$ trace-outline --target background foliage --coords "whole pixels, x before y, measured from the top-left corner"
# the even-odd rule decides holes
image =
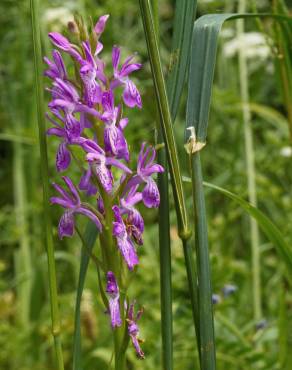
[[[47,268],[41,229],[42,218],[41,191],[34,97],[31,34],[28,1],[2,0],[0,6],[0,92],[0,192],[0,368],[10,370],[47,370],[54,368],[50,327],[50,310],[48,297]],[[263,316],[261,321],[254,321],[253,316],[249,228],[249,221],[243,210],[223,195],[206,188],[213,285],[213,293],[219,295],[219,301],[215,306],[215,320],[218,369],[292,369],[292,359],[288,350],[292,343],[292,297],[290,287],[283,277],[283,267],[274,250],[262,234],[260,238]],[[292,178],[291,169],[292,148],[289,134],[287,108],[284,103],[282,91],[280,62],[283,56],[277,46],[277,31],[271,22],[267,20],[260,24],[250,19],[246,24],[245,45],[248,57],[249,82],[256,161],[256,179],[259,208],[265,212],[280,229],[288,244],[292,243],[291,221],[292,217]],[[234,21],[222,29],[215,77],[208,143],[202,154],[206,180],[246,198],[247,188],[242,119],[238,71],[238,40]],[[103,39],[108,62],[113,43],[123,46],[125,55],[137,50],[144,67],[137,82],[143,93],[144,110],[129,112],[130,124],[127,129],[131,150],[136,154],[143,139],[155,143],[155,109],[150,71],[140,17],[138,3],[130,0],[41,1],[44,53],[49,55],[50,47],[45,34],[50,30],[64,31],[75,10],[94,19],[105,13],[112,15]],[[159,255],[157,241],[157,215],[145,211],[146,223],[145,244],[141,251],[141,270],[136,275],[131,294],[144,304],[145,314],[141,324],[141,337],[146,339],[144,345],[146,360],[140,363],[129,349],[129,368],[149,370],[159,368],[160,358]],[[96,269],[92,263],[88,272],[82,305],[82,321],[84,369],[106,369],[111,356],[111,337],[98,290]],[[176,369],[193,369],[197,361],[194,351],[195,341],[188,295],[182,248],[174,225],[171,232],[172,241],[174,300],[174,353]],[[56,254],[65,363],[71,369],[74,308],[81,244],[77,237],[59,242],[55,228]],[[168,68],[173,16],[173,1],[164,0],[160,2],[161,53],[166,73]],[[198,1],[200,15],[215,12],[231,12],[237,10],[237,2],[228,0],[208,1]],[[185,158],[183,139],[185,99],[175,127],[181,158]],[[55,179],[54,156],[57,142],[49,138],[49,149],[51,180]],[[272,2],[263,0],[257,3],[259,12],[272,12]],[[223,289],[226,284],[233,284],[238,288],[231,296],[224,297]],[[59,210],[54,208],[54,226],[58,223]],[[253,1],[248,1],[249,9],[253,11]],[[288,47],[291,53],[291,40],[286,39]],[[174,210],[170,218],[175,221]]]

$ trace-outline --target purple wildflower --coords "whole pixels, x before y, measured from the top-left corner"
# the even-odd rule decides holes
[[[53,61],[50,61],[46,56],[44,59],[45,63],[47,64],[49,68],[45,71],[44,75],[52,79],[61,78],[59,79],[66,80],[67,78],[67,73],[62,56],[61,55],[58,50],[53,50],[52,54],[53,58]]]
[[[120,56],[121,52],[120,47],[114,46],[112,52],[112,61],[114,72],[114,80],[111,84],[111,88],[114,88],[118,86],[123,85],[124,86],[123,97],[124,102],[128,107],[132,108],[136,106],[139,108],[142,108],[142,103],[140,94],[135,84],[130,80],[129,75],[133,72],[140,69],[142,65],[138,63],[130,63],[134,56],[128,57],[119,70]]]
[[[134,266],[138,264],[139,260],[136,251],[135,246],[128,232],[125,224],[122,218],[120,210],[118,206],[114,206],[113,209],[115,220],[113,223],[113,234],[116,238],[118,247],[129,269],[129,270],[133,270]]]
[[[80,144],[84,139],[79,136],[80,130],[79,122],[77,125],[77,133],[74,126],[66,124],[65,120],[57,110],[52,108],[51,111],[55,116],[57,118],[64,124],[63,128],[56,120],[52,118],[47,114],[46,117],[56,127],[52,127],[47,130],[47,134],[56,136],[63,139],[59,146],[57,151],[56,160],[56,167],[58,172],[66,170],[70,164],[71,160],[71,156],[70,152],[67,147],[68,144]]]
[[[111,192],[113,188],[113,177],[111,171],[108,167],[110,166],[114,166],[120,169],[126,173],[131,174],[131,170],[121,162],[114,158],[106,157],[104,150],[97,144],[92,140],[85,140],[82,144],[83,149],[87,152],[86,159],[90,164],[94,172],[98,178],[102,186],[107,193]]]
[[[142,192],[142,198],[144,203],[146,207],[150,208],[154,207],[157,208],[160,203],[160,196],[158,188],[155,182],[151,176],[155,173],[159,173],[164,171],[163,167],[158,164],[154,164],[154,160],[156,155],[156,152],[154,148],[149,147],[144,151],[146,145],[147,144],[143,143],[139,155],[138,159],[137,174],[129,182],[126,187],[126,191],[127,190],[140,184],[144,183],[146,184]]]
[[[128,119],[126,118],[120,119],[118,125],[117,124],[118,118],[120,114],[120,107],[114,107],[114,98],[112,90],[103,93],[102,100],[102,105],[104,109],[101,119],[105,122],[104,137],[105,150],[116,157],[118,159],[124,159],[129,162],[129,155],[128,146],[122,131],[128,123]]]
[[[223,294],[225,298],[231,295],[236,292],[238,288],[237,287],[237,286],[230,284],[226,284],[222,289]]]
[[[120,300],[119,289],[113,272],[109,271],[107,274],[107,285],[106,290],[109,300],[109,310],[111,318],[111,324],[112,328],[118,327],[122,325],[122,322],[120,314]]]
[[[221,301],[222,300],[220,295],[216,294],[212,294],[212,302],[215,306],[215,304],[219,304]]]
[[[136,315],[135,317],[134,312],[134,303],[132,303],[129,308],[127,321],[128,325],[128,332],[131,339],[133,345],[136,351],[138,356],[142,359],[144,359],[144,353],[141,348],[140,346],[140,342],[144,342],[138,338],[139,332],[139,328],[137,324],[137,322],[141,317],[143,313],[143,309],[139,310]]]
[[[144,221],[140,213],[134,206],[136,204],[142,200],[142,194],[137,192],[135,188],[132,188],[128,193],[126,198],[121,198],[120,202],[121,206],[121,214],[127,214],[127,218],[125,222],[127,226],[127,231],[129,235],[135,240],[137,244],[142,245],[143,243],[142,235],[144,231]]]
[[[62,178],[68,188],[69,192],[65,190],[57,184],[53,184],[54,188],[58,191],[61,197],[51,197],[50,200],[52,204],[57,204],[61,206],[66,209],[63,215],[60,220],[58,228],[59,236],[61,240],[65,236],[71,237],[73,235],[75,222],[74,221],[74,214],[82,214],[86,216],[92,220],[100,232],[102,227],[99,217],[85,206],[87,205],[82,204],[80,198],[76,189],[73,183],[67,176],[63,176]]]

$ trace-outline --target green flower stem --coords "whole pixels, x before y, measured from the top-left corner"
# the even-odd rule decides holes
[[[34,55],[35,81],[37,105],[37,115],[39,131],[39,140],[41,160],[41,171],[43,191],[43,198],[45,233],[48,264],[50,295],[51,306],[52,332],[54,339],[56,357],[58,370],[64,370],[64,367],[60,335],[61,329],[58,302],[56,272],[54,256],[54,248],[52,234],[51,219],[49,203],[49,178],[48,169],[47,146],[46,137],[45,118],[43,92],[42,73],[42,57],[39,19],[38,0],[30,0],[32,29]]]
[[[251,114],[249,106],[249,94],[248,77],[247,62],[245,48],[239,48],[239,67],[240,89],[240,93],[243,105],[242,111],[244,128],[245,148],[246,165],[247,169],[248,193],[249,202],[254,206],[257,207],[256,182],[255,157],[253,141],[253,136],[251,122]],[[254,319],[257,320],[261,319],[262,315],[261,291],[260,252],[259,229],[256,221],[251,218],[250,223],[251,250],[252,252],[252,277],[253,297]],[[244,33],[244,20],[237,20],[237,30],[238,36],[242,36]],[[239,0],[238,12],[243,14],[246,10],[246,0]]]
[[[163,74],[158,46],[152,14],[149,0],[139,0],[144,29],[148,50],[155,90],[161,122],[161,128],[166,148],[174,196],[178,222],[178,229],[181,239],[188,239],[191,234],[189,228],[184,196],[180,169],[176,145],[172,125],[172,121]]]
[[[190,162],[192,182],[193,192],[193,203],[195,219],[197,267],[198,285],[199,331],[200,354],[201,366],[201,370],[216,370],[215,344],[213,316],[212,297],[211,278],[209,262],[208,239],[206,213],[203,186],[203,181],[199,151],[190,156]]]

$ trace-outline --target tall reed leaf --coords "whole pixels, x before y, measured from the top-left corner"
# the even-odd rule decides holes
[[[172,51],[170,61],[168,78],[167,79],[167,89],[171,114],[174,123],[178,111],[180,100],[184,86],[187,69],[189,62],[190,48],[193,24],[195,17],[197,4],[197,0],[176,0],[172,45]]]
[[[42,74],[42,58],[41,43],[39,19],[38,0],[30,0],[34,56],[35,80],[35,85],[37,102],[37,116],[39,132],[39,140],[41,159],[41,172],[43,191],[44,225],[46,249],[47,251],[50,294],[51,306],[52,332],[54,338],[57,366],[57,370],[63,370],[64,367],[60,334],[61,331],[57,289],[56,272],[54,256],[54,248],[52,234],[52,228],[49,203],[49,183],[48,164],[47,151],[46,132],[45,119]]]
[[[195,127],[196,139],[198,142],[205,143],[207,134],[207,130],[214,74],[219,33],[225,21],[243,18],[257,18],[255,17],[271,18],[278,22],[288,22],[292,24],[292,19],[286,16],[271,14],[233,14],[211,14],[202,16],[195,22],[192,41],[189,80],[189,84],[187,112],[186,127]],[[190,132],[186,131],[186,138],[190,138]]]

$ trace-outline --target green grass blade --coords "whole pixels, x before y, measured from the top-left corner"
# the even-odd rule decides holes
[[[212,292],[211,275],[210,270],[208,241],[207,222],[204,196],[202,172],[200,158],[200,152],[190,155],[190,162],[192,182],[193,200],[193,205],[195,220],[195,239],[197,262],[198,296],[198,316],[199,328],[198,326],[201,369],[208,370],[216,370],[216,356],[215,345],[214,324],[213,315]]]
[[[268,217],[262,212],[257,208],[253,206],[248,202],[239,196],[225,189],[210,183],[204,182],[204,185],[210,188],[220,192],[233,200],[237,203],[252,217],[257,221],[259,226],[268,239],[272,242],[275,247],[278,254],[281,258],[286,266],[289,272],[292,272],[292,250],[291,246],[287,244],[283,236],[280,231]]]
[[[172,44],[172,51],[170,59],[169,72],[167,80],[167,89],[171,114],[174,123],[178,111],[180,100],[184,86],[187,69],[189,61],[190,48],[193,24],[195,19],[197,0],[177,0],[176,2],[174,24]]]
[[[81,336],[81,321],[80,314],[82,295],[84,287],[87,272],[90,259],[89,251],[92,251],[98,234],[98,231],[96,227],[92,222],[88,222],[83,238],[84,244],[81,251],[81,256],[79,274],[77,290],[75,308],[74,330],[73,343],[73,370],[82,370],[82,365],[81,361],[82,359]]]
[[[161,123],[161,128],[166,148],[172,185],[176,208],[179,228],[179,235],[183,238],[188,238],[190,234],[188,224],[188,220],[184,196],[180,169],[176,145],[172,125],[172,120],[167,96],[165,83],[161,64],[160,57],[151,8],[149,0],[139,0],[144,29],[145,36],[147,44],[152,73],[160,117]]]
[[[60,334],[61,331],[57,289],[56,270],[54,256],[54,248],[52,234],[52,230],[49,201],[49,177],[47,151],[46,132],[45,119],[42,74],[42,57],[39,18],[38,0],[30,0],[34,56],[35,80],[35,84],[37,104],[37,117],[39,132],[39,140],[41,159],[41,172],[43,191],[44,224],[45,230],[45,238],[48,262],[49,282],[51,306],[52,332],[54,339],[57,367],[58,370],[64,370],[64,367]]]
[[[158,186],[160,194],[160,206],[158,211],[159,217],[159,248],[160,278],[161,328],[162,350],[162,368],[172,370],[173,368],[173,326],[172,303],[172,287],[171,264],[171,252],[170,229],[170,221],[169,216],[170,212],[169,205],[169,196],[168,173],[167,161],[165,148],[161,148],[158,152],[158,161],[165,169],[164,173],[158,173]],[[159,45],[159,4],[158,0],[152,0],[153,17],[155,26],[155,31]],[[159,116],[158,109],[156,109],[156,113],[157,129],[158,133],[157,138],[158,144],[163,141],[161,130],[159,126]]]

